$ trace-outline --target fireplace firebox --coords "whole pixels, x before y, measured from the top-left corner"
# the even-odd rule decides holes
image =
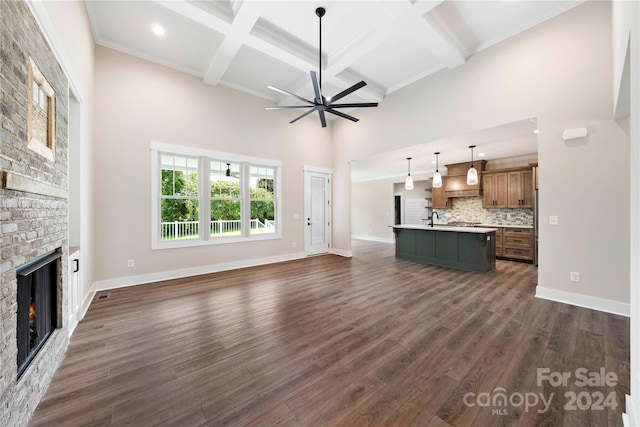
[[[18,352],[17,356],[18,380],[57,326],[58,314],[58,284],[60,273],[59,259],[63,256],[59,249],[37,258],[17,269],[17,344]]]

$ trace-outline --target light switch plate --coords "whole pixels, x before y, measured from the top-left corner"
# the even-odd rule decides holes
[[[549,218],[549,224],[552,225],[558,225],[558,216],[556,215],[551,215]]]

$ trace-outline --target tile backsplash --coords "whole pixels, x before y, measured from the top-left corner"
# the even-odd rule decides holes
[[[453,209],[433,209],[438,213],[438,217],[435,222],[438,223],[444,223],[457,221],[468,222],[477,222],[485,224],[508,225],[517,225],[532,226],[534,221],[534,210],[529,208],[497,209],[484,209],[482,205],[482,197],[461,197],[453,199]]]

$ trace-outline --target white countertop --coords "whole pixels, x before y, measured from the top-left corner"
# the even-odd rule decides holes
[[[518,228],[529,229],[533,229],[533,226],[521,225],[517,225],[499,224],[480,224],[481,227],[491,227],[510,228]]]
[[[412,224],[401,224],[397,225],[392,225],[393,228],[409,229],[426,230],[437,231],[460,232],[475,233],[480,234],[484,234],[497,231],[497,228],[485,227],[463,227],[455,226],[437,225],[437,224],[432,227],[428,225]]]

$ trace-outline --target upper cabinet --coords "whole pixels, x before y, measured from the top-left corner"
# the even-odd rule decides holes
[[[434,188],[430,191],[432,191],[432,209],[448,209],[452,207],[452,201],[448,197],[445,190],[446,186],[446,182],[448,178],[447,176],[442,176],[443,183],[442,187],[438,188]]]
[[[509,172],[508,177],[508,207],[513,208],[534,208],[534,202],[533,171],[529,168],[525,170],[515,171]]]
[[[507,190],[508,186],[507,181],[507,172],[502,172],[494,173],[484,172],[482,176],[483,186],[483,208],[507,208],[508,193]]]
[[[483,174],[483,184],[484,188],[483,199],[483,208],[533,208],[534,204],[534,189],[533,172],[531,168],[519,168],[506,170],[486,171]]]

